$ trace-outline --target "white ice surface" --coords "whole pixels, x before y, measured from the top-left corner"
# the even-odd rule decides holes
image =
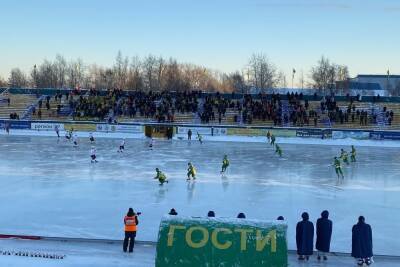
[[[203,146],[196,141],[156,141],[154,149],[150,151],[142,135],[136,135],[95,133],[99,164],[90,164],[89,156],[90,144],[85,136],[89,133],[80,133],[80,146],[75,148],[63,138],[58,143],[53,132],[32,132],[52,135],[39,137],[22,136],[31,132],[12,130],[11,135],[0,135],[0,202],[0,219],[1,233],[121,239],[123,235],[122,219],[129,206],[141,212],[138,240],[156,240],[160,217],[173,207],[182,215],[204,216],[208,210],[214,210],[218,216],[231,217],[240,212],[245,212],[248,218],[271,220],[283,214],[289,225],[288,236],[290,249],[295,247],[295,225],[303,211],[309,211],[312,222],[316,220],[322,210],[329,209],[334,226],[331,250],[349,252],[351,247],[351,228],[360,214],[364,215],[373,228],[375,253],[399,255],[400,245],[395,231],[400,220],[399,142],[304,139],[296,138],[278,139],[284,154],[283,158],[278,158],[271,147],[265,143],[265,137],[206,137]],[[347,179],[338,182],[331,166],[333,156],[338,155],[340,148],[338,144],[346,145],[352,143],[358,146],[358,163],[343,167]],[[191,160],[198,169],[198,180],[194,183],[186,182],[186,163]],[[170,182],[162,187],[153,179],[155,166],[167,173]],[[226,153],[232,162],[225,179],[219,173],[222,158]],[[117,150],[121,136],[140,139],[127,139],[126,152],[118,155]],[[210,140],[222,139],[241,142],[210,142]],[[114,137],[114,139],[98,138],[101,136]],[[301,142],[311,142],[311,144],[298,144]]]

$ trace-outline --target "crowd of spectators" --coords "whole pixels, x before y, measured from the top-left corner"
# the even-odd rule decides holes
[[[11,113],[10,114],[10,119],[17,120],[19,120],[20,119],[18,114],[15,112]]]
[[[76,92],[72,95],[76,95],[79,97],[77,99],[71,96],[69,98],[69,105],[73,112],[72,114],[74,119],[80,120],[81,119],[93,118],[99,120],[104,120],[111,110],[116,107],[118,99],[123,96],[123,91],[118,89],[108,90],[107,91],[105,96],[100,95],[99,91],[91,89],[86,95]]]
[[[73,115],[75,119],[87,118],[108,119],[111,123],[116,117],[123,116],[133,119],[137,117],[150,119],[159,122],[174,122],[176,113],[184,114],[186,113],[197,114],[202,123],[210,123],[218,121],[220,125],[230,109],[234,123],[252,124],[254,120],[265,122],[272,122],[274,126],[295,126],[299,127],[312,125],[316,127],[322,116],[329,118],[330,122],[339,124],[350,123],[358,123],[363,126],[377,123],[379,112],[383,113],[384,122],[391,125],[394,114],[385,107],[381,111],[357,108],[356,103],[357,98],[348,97],[348,107],[340,107],[333,96],[321,98],[319,109],[310,106],[309,100],[304,98],[303,93],[287,93],[284,103],[280,94],[260,94],[255,97],[251,95],[245,95],[240,99],[236,99],[233,93],[231,98],[225,98],[219,93],[202,96],[201,91],[181,92],[144,92],[140,91],[126,92],[116,89],[108,90],[106,96],[100,96],[98,91],[91,89],[86,97],[76,92],[72,92],[73,95],[79,95],[79,99],[75,100],[71,95],[69,102],[70,108],[74,110]],[[54,96],[56,100],[62,98],[61,94]],[[314,100],[319,99],[315,93]],[[61,107],[57,105],[58,113]],[[46,102],[46,108],[50,108]],[[380,100],[379,96],[375,101]]]
[[[203,99],[202,109],[198,113],[199,116],[202,123],[207,123],[214,122],[218,117],[218,122],[221,124],[223,117],[226,117],[226,112],[228,108],[233,109],[236,107],[239,108],[240,106],[238,102],[230,99],[226,99],[220,94],[218,93],[214,95],[208,95]],[[217,117],[215,116],[217,112]]]
[[[125,116],[130,118],[134,118],[138,115],[141,117],[153,119],[159,122],[174,122],[176,112],[181,113],[193,113],[197,112],[198,106],[198,99],[201,92],[194,91],[190,92],[178,92],[174,93],[163,91],[165,92],[151,92],[147,93],[139,91],[129,92],[125,98],[121,99],[119,105],[114,106],[113,113],[117,116]]]
[[[382,110],[376,110],[373,106],[370,108],[358,108],[354,98],[350,98],[347,107],[340,107],[333,96],[328,98],[323,98],[320,103],[322,113],[327,112],[330,121],[338,124],[342,124],[351,122],[353,124],[357,123],[361,126],[366,126],[370,124],[378,124],[378,116],[382,115],[382,123],[389,125],[391,125],[394,117],[394,114],[392,110],[388,111],[386,107],[383,107]]]
[[[34,114],[41,119],[44,109],[59,115],[62,108],[69,108],[74,120],[81,120],[88,119],[112,122],[116,122],[120,117],[146,119],[157,122],[175,122],[177,114],[190,114],[194,120],[198,118],[201,123],[235,123],[247,125],[265,123],[277,126],[293,126],[297,127],[310,126],[317,127],[326,122],[340,125],[350,123],[354,125],[366,126],[381,123],[391,126],[394,118],[394,112],[384,107],[379,107],[375,103],[380,101],[380,96],[375,97],[371,103],[366,105],[360,102],[361,96],[353,97],[347,96],[346,101],[337,102],[334,95],[321,98],[317,95],[305,98],[302,93],[289,93],[285,95],[273,94],[244,95],[237,98],[233,92],[229,98],[219,93],[211,94],[204,94],[200,91],[174,92],[162,92],[124,91],[117,89],[102,91],[92,89],[83,93],[78,89],[63,94],[59,93],[53,96],[56,103],[50,102],[50,95],[38,102],[38,106],[32,109]],[[56,113],[51,109],[51,105],[56,105]],[[11,113],[10,118],[15,119],[17,114]]]

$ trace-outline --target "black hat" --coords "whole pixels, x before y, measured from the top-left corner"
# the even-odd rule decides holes
[[[321,217],[324,218],[328,218],[329,216],[329,212],[326,210],[325,210],[321,213]]]
[[[171,215],[178,215],[178,214],[174,208],[172,208],[168,214]]]
[[[215,217],[215,212],[213,211],[209,211],[207,215],[209,217]]]
[[[303,220],[308,221],[309,219],[309,214],[307,212],[303,212],[302,215]]]
[[[241,214],[240,212],[237,216],[237,218],[241,218],[242,219],[246,218],[245,214],[241,212]]]

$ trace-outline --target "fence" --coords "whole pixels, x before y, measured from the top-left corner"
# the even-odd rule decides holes
[[[175,135],[186,135],[190,128],[193,134],[199,133],[205,135],[255,136],[266,136],[268,131],[278,137],[324,138],[342,139],[344,138],[361,139],[384,140],[400,140],[400,131],[378,130],[327,128],[272,127],[256,126],[243,126],[223,125],[213,126],[197,124],[161,123],[124,123],[112,124],[89,121],[59,121],[51,120],[47,121],[39,120],[0,120],[0,128],[3,129],[8,125],[10,129],[37,130],[54,130],[54,125],[57,125],[59,129],[69,129],[73,128],[78,131],[134,133],[144,133],[145,127],[159,127],[172,128]]]

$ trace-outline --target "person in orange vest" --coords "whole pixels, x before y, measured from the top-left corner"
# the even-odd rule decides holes
[[[123,251],[127,253],[128,245],[129,243],[129,253],[133,252],[134,245],[138,223],[139,223],[137,216],[137,215],[132,208],[129,208],[127,215],[124,218],[125,232],[125,236],[123,244]],[[138,215],[140,214],[139,212]]]

